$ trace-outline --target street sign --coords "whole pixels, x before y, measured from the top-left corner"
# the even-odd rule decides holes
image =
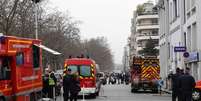
[[[184,52],[183,56],[186,58],[190,57],[189,56],[189,53],[188,52]]]
[[[186,47],[184,46],[177,46],[175,47],[174,48],[174,52],[185,52],[186,51]]]

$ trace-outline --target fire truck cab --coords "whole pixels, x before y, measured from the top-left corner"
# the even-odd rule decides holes
[[[16,37],[10,36],[2,36],[4,35],[0,36],[0,101],[36,101],[36,93],[42,90],[42,58],[41,54],[42,50],[37,46],[41,44],[41,41],[39,40],[23,38]]]

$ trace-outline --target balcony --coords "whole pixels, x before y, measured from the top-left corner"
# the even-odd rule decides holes
[[[148,24],[138,24],[136,27],[137,32],[141,30],[155,29],[159,29],[159,27],[158,23],[150,23]]]
[[[151,38],[152,39],[159,39],[159,36],[137,36],[136,39],[136,41],[145,40],[147,40]]]
[[[158,19],[160,17],[157,15],[150,15],[146,14],[148,15],[138,15],[136,19],[138,22],[138,20],[149,19]]]

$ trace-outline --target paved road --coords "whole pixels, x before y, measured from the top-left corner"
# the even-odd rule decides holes
[[[130,90],[130,85],[106,85],[102,87],[100,94],[100,96],[94,99],[92,98],[88,98],[84,100],[87,101],[171,101],[171,96],[168,94],[162,94],[162,95],[150,93],[149,92],[145,92],[131,93]],[[61,97],[56,100],[58,101],[63,101]],[[77,101],[84,101],[81,98]]]

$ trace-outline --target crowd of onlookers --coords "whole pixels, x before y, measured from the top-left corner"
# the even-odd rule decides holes
[[[103,81],[105,82],[102,84],[128,84],[130,80],[130,76],[129,73],[122,72],[120,73],[110,72],[112,73],[105,73],[105,76]]]

